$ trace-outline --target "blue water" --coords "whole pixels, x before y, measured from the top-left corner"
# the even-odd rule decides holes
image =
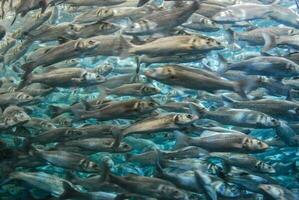
[[[9,180],[10,174],[15,171],[26,172],[44,172],[62,178],[69,179],[67,175],[69,171],[63,168],[55,166],[46,162],[41,166],[32,168],[20,167],[12,169],[10,162],[14,163],[17,159],[9,158],[1,160],[0,165],[0,177],[3,182],[0,189],[0,199],[3,200],[51,199],[51,194],[20,180]],[[279,185],[294,191],[298,191],[299,187],[299,150],[298,146],[290,146],[284,145],[280,147],[271,146],[267,151],[261,153],[251,154],[255,157],[273,166],[276,170],[276,174],[269,174]],[[71,105],[81,101],[82,99],[88,101],[98,98],[102,93],[97,90],[89,90],[85,88],[61,88],[57,87],[54,91],[43,97],[40,103],[30,106],[24,106],[30,117],[44,119],[53,123],[57,127],[62,127],[65,125],[52,121],[49,109],[49,105]],[[184,64],[186,66],[190,66],[199,68],[203,68],[203,63],[207,64],[211,69],[215,71],[223,67],[218,58],[218,54],[222,55],[227,59],[233,62],[237,62],[241,60],[239,56],[244,54],[259,53],[261,50],[261,46],[250,46],[245,42],[238,42],[240,50],[233,50],[231,46],[226,42],[226,32],[222,28],[220,31],[208,33],[208,32],[199,33],[226,43],[226,48],[222,50],[209,52],[205,58],[201,61]],[[102,163],[102,159],[108,157],[113,161],[113,165],[110,170],[116,175],[123,176],[130,174],[153,177],[156,172],[155,165],[144,166],[139,163],[126,161],[126,153],[114,153],[98,152],[88,156],[91,160],[98,164]],[[175,147],[175,138],[173,132],[164,132],[140,137],[134,135],[124,138],[124,141],[131,145],[134,149],[129,154],[138,154],[155,149],[166,150],[173,150]],[[180,102],[188,101],[185,99],[197,99],[198,91],[174,87],[163,84],[157,81],[150,81],[151,84],[161,90],[161,94],[153,96],[156,101],[162,104],[169,100]],[[81,68],[91,69],[102,64],[109,63],[113,63],[114,69],[121,68],[125,66],[136,66],[135,57],[123,59],[116,57],[106,57],[100,56],[96,58],[76,58]],[[67,113],[61,116],[66,120],[70,120],[70,127],[78,128],[87,125],[97,124],[98,125],[122,125],[126,126],[134,123],[134,120],[126,120],[120,119],[105,121],[98,121],[94,119],[90,119],[83,121],[72,121],[73,117],[71,114]],[[14,134],[9,130],[2,130],[0,134],[0,141],[6,144],[6,148],[22,151],[27,137],[19,136],[19,128]],[[6,67],[6,71],[1,71],[1,77],[4,78],[11,76],[15,79],[15,83],[19,83],[21,75],[13,71],[12,67],[24,62],[27,55],[39,48],[49,45],[58,44],[54,42],[43,44],[35,42],[30,48],[24,56],[15,63]],[[250,131],[249,135],[262,141],[269,141],[276,137],[275,129],[255,129]],[[75,15],[67,12],[64,5],[58,5],[61,12],[55,24],[60,24],[64,22],[71,22]],[[257,20],[250,22],[257,27],[282,26],[280,24],[268,19]],[[8,17],[1,23],[6,25],[8,33],[12,32],[21,26],[22,20],[19,16],[12,27],[8,25],[12,17]],[[198,100],[207,108],[211,110],[220,105],[210,100]],[[268,52],[271,54],[283,55],[293,50],[285,48],[276,48]],[[95,174],[72,171],[77,176],[83,178],[89,177]],[[286,7],[291,7],[297,12],[294,2],[283,2],[280,4]],[[112,95],[107,98],[113,100],[125,100],[132,99],[132,97],[117,97]],[[202,196],[189,192],[190,199],[205,199]],[[112,71],[106,78],[111,78],[120,75]],[[237,185],[238,188],[245,194],[252,194],[252,191],[247,191]],[[41,133],[35,130],[30,130],[31,137]],[[163,65],[159,64],[152,64],[147,68],[153,68]],[[235,127],[228,125],[219,125],[225,128],[231,129]],[[246,29],[240,28],[234,28],[235,32],[243,31]],[[276,96],[270,96],[274,99],[284,99],[284,97]],[[141,74],[141,80],[146,80],[145,76]],[[161,113],[166,113],[165,111],[157,110]],[[261,194],[260,199],[266,199]],[[242,199],[240,197],[227,199]],[[15,132],[15,128],[11,129]]]

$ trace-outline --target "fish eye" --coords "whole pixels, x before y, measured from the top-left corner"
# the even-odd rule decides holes
[[[188,119],[191,119],[192,117],[189,113],[187,116]]]
[[[155,104],[152,102],[149,103],[150,106],[154,106]]]
[[[91,44],[95,44],[95,42],[91,40],[90,41],[89,39],[88,44],[93,45]]]

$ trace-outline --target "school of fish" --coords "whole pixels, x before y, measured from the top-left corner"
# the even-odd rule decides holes
[[[0,200],[214,200],[299,200],[299,0],[0,0]]]

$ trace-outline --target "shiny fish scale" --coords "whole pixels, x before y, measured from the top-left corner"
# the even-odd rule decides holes
[[[299,27],[298,0],[275,1],[271,0],[153,0],[2,0],[0,4],[0,47],[0,199],[18,200],[49,199],[55,198],[81,200],[158,199],[169,200],[208,199],[214,200],[223,199],[298,200],[299,178],[299,103],[298,76],[299,62],[298,45]]]

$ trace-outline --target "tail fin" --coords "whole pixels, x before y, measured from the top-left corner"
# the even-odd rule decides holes
[[[198,104],[191,102],[189,103],[189,107],[191,111],[191,113],[196,115],[200,118],[202,118],[208,111],[202,104]]]
[[[71,111],[74,116],[74,121],[78,121],[86,119],[87,118],[83,115],[87,112],[85,110],[73,109]]]
[[[110,166],[112,159],[110,157],[106,156],[102,158],[102,169],[103,167],[102,175],[102,179],[103,183],[105,181],[109,181],[109,177],[111,172],[111,170],[110,170],[112,166]]]
[[[31,79],[33,75],[31,73],[29,74],[24,74],[22,77],[22,79],[19,84],[17,88],[17,90],[21,90],[23,88],[27,85],[31,83]]]
[[[52,117],[55,117],[65,112],[66,110],[65,108],[58,106],[54,105],[50,105],[48,106],[49,112],[50,112]]]
[[[118,48],[119,52],[118,51],[120,58],[124,59],[125,58],[129,57],[130,55],[130,49],[131,49],[133,45],[127,40],[122,36],[120,36],[120,40],[119,49]]]
[[[66,181],[63,181],[63,184],[62,184],[64,192],[58,197],[58,198],[62,200],[63,199],[70,199],[75,197],[79,197],[83,194],[82,193],[78,191],[72,186],[70,182]]]
[[[149,2],[151,0],[139,0],[138,5],[137,3],[137,7],[140,7]]]
[[[231,28],[227,28],[225,31],[226,35],[226,37],[228,41],[229,44],[234,44],[236,39],[236,34]]]
[[[212,181],[208,174],[205,173],[200,170],[197,170],[194,172],[196,181],[199,186],[200,187],[202,188],[203,187],[206,194],[209,198],[209,199],[213,200],[217,200],[217,195],[216,191],[212,185]]]
[[[25,71],[24,76],[26,76],[32,72],[34,68],[33,66],[34,62],[30,62],[23,64],[21,67],[21,69]]]
[[[18,14],[19,13],[15,12],[15,15],[12,22],[11,21],[11,26],[14,24],[17,18]]]
[[[183,132],[178,131],[174,131],[175,135],[176,142],[175,147],[177,149],[182,148],[188,146],[189,146],[189,141],[188,143],[189,137],[182,133]]]
[[[218,54],[218,60],[221,64],[222,66],[223,67],[219,69],[218,72],[220,74],[222,74],[228,71],[229,69],[229,67],[227,67],[231,64],[226,58],[225,59],[223,55],[218,53],[217,56]]]
[[[156,149],[154,150],[156,154],[156,158],[155,165],[158,178],[160,174],[161,176],[163,173],[163,169],[162,164],[161,160],[162,162],[162,156],[163,156],[159,149]]]
[[[223,101],[225,105],[230,106],[228,107],[233,107],[233,104],[237,102],[233,99],[225,95],[221,95]]]
[[[123,137],[122,133],[119,133],[115,136],[115,140],[113,144],[113,149],[116,150],[118,149],[120,145],[123,138]]]
[[[249,90],[254,87],[255,83],[251,80],[250,79],[246,80],[241,80],[237,82],[236,83],[234,87],[234,91],[239,94],[242,98],[247,99],[248,99],[246,92],[248,90]]]
[[[276,41],[277,39],[275,35],[264,33],[262,33],[262,34],[264,41],[264,47],[262,48],[262,52],[264,52],[268,51],[277,46],[277,41]]]

